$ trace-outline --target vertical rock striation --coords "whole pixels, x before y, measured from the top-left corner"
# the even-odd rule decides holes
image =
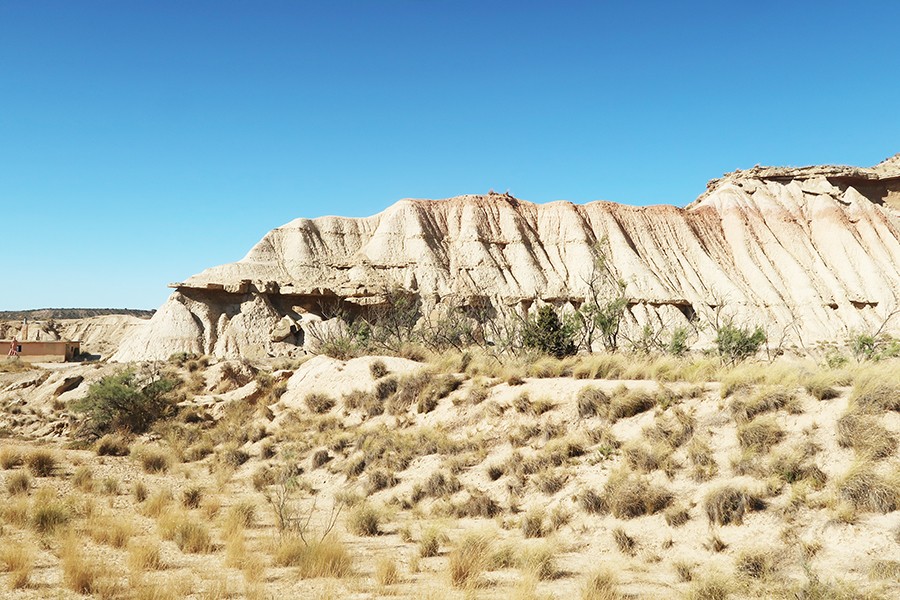
[[[877,328],[900,302],[900,154],[872,168],[835,167],[761,168],[733,172],[709,183],[706,193],[684,209],[671,206],[634,207],[607,202],[534,204],[501,194],[467,195],[444,200],[402,200],[375,216],[360,219],[340,218],[297,219],[268,233],[241,261],[211,268],[173,286],[176,291],[147,324],[123,343],[113,360],[164,359],[177,350],[226,356],[278,355],[294,351],[304,343],[304,325],[322,317],[329,302],[361,306],[381,301],[384,290],[398,286],[419,296],[427,308],[450,300],[463,303],[478,299],[525,310],[537,300],[576,307],[585,299],[595,248],[602,241],[611,270],[627,283],[629,328],[709,322],[723,312],[743,323],[763,325],[771,338],[806,345],[844,339],[850,331]]]

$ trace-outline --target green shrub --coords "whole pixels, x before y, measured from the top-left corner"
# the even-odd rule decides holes
[[[167,377],[159,377],[142,386],[138,381],[133,371],[127,370],[103,378],[90,386],[85,397],[73,403],[74,410],[85,414],[88,420],[81,426],[79,433],[93,438],[114,431],[127,431],[135,433],[144,433],[157,420],[171,413],[173,406],[171,393],[179,383],[175,380]]]
[[[573,327],[563,323],[552,306],[544,305],[539,310],[536,316],[527,320],[522,333],[522,342],[525,347],[537,350],[558,358],[575,354],[576,350]]]
[[[760,326],[752,330],[746,327],[738,327],[729,322],[718,327],[715,341],[718,353],[722,359],[733,364],[755,355],[767,338],[764,331]]]

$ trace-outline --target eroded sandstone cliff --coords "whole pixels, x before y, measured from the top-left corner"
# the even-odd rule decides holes
[[[671,206],[637,207],[606,202],[535,204],[500,194],[462,196],[445,200],[403,200],[372,217],[357,219],[334,217],[295,220],[268,233],[240,262],[214,267],[172,286],[176,290],[150,321],[122,344],[114,360],[163,359],[179,351],[231,356],[276,355],[294,352],[308,340],[308,329],[335,301],[361,307],[383,301],[384,290],[398,286],[420,297],[426,309],[451,299],[457,304],[477,300],[524,311],[539,302],[576,307],[585,299],[596,247],[601,243],[613,274],[626,282],[629,299],[627,326],[633,330],[649,323],[658,328],[690,323],[707,342],[712,331],[702,325],[724,314],[742,323],[763,325],[772,341],[808,345],[845,339],[849,332],[878,328],[900,304],[900,163],[899,155],[871,168],[825,166],[796,168],[755,167],[711,181],[705,194],[684,209]]]

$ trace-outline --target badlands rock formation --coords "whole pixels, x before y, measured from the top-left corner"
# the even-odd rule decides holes
[[[601,241],[613,274],[627,282],[628,327],[692,325],[699,329],[699,342],[708,341],[711,328],[702,326],[723,315],[767,330],[771,342],[808,345],[845,339],[849,332],[878,329],[900,304],[900,160],[899,154],[874,167],[755,168],[731,173],[709,183],[707,192],[684,209],[671,206],[636,207],[605,202],[535,204],[500,194],[462,196],[445,200],[403,200],[372,217],[357,219],[334,217],[295,220],[268,233],[240,262],[214,267],[173,286],[176,291],[148,323],[123,343],[113,360],[163,359],[178,351],[230,356],[278,355],[295,351],[308,341],[310,327],[326,315],[328,306],[363,307],[384,301],[384,290],[398,286],[420,297],[426,309],[451,301],[457,304],[488,301],[495,307],[525,311],[542,302],[576,308],[585,298],[595,249]],[[899,317],[889,320],[885,329],[898,332]]]

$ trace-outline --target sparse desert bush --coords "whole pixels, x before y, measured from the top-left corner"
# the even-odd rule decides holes
[[[29,491],[31,484],[31,479],[27,472],[23,471],[18,471],[8,476],[6,480],[6,490],[11,496],[25,494]]]
[[[356,535],[363,536],[375,536],[380,534],[380,526],[381,516],[378,510],[367,503],[361,503],[352,510],[349,515],[347,521],[347,527],[350,532]]]
[[[171,539],[183,553],[207,553],[213,551],[213,545],[208,528],[204,524],[185,515],[178,519],[173,528]]]
[[[665,511],[664,516],[667,524],[672,527],[678,527],[684,524],[690,520],[690,514],[688,510],[681,506],[671,506]]]
[[[48,488],[41,488],[36,494],[30,511],[29,522],[32,529],[40,534],[52,533],[56,530],[70,521],[73,516],[71,508],[61,500],[57,499],[54,491]]]
[[[489,496],[483,492],[469,489],[468,496],[465,500],[455,503],[451,506],[451,513],[458,518],[493,518],[501,512],[500,506]]]
[[[886,513],[894,511],[900,508],[900,477],[896,472],[890,477],[884,477],[875,472],[871,466],[864,463],[860,463],[851,468],[849,472],[843,477],[838,486],[838,496],[859,510]]]
[[[885,428],[876,416],[868,414],[860,410],[851,409],[840,418],[837,423],[837,439],[840,446],[851,448],[859,454],[861,458],[877,460],[891,456],[895,453],[898,444],[896,435]]]
[[[441,530],[436,527],[430,527],[423,532],[418,544],[419,556],[423,558],[437,556],[439,552],[441,544],[446,542],[446,537]]]
[[[784,437],[784,432],[772,415],[758,416],[750,422],[739,425],[737,429],[737,433],[738,441],[742,448],[761,453],[767,453],[773,446],[781,441]]]
[[[712,479],[718,472],[718,465],[714,457],[713,451],[706,439],[698,436],[694,435],[686,446],[687,455],[693,466],[691,473],[692,478],[696,481],[706,481]]]
[[[770,412],[783,409],[793,412],[797,410],[798,402],[793,390],[785,386],[766,386],[750,394],[744,394],[734,399],[731,404],[731,413],[739,423],[744,423],[753,419],[759,415]]]
[[[717,327],[715,341],[719,356],[727,363],[734,364],[755,355],[766,340],[766,333],[760,326],[752,330],[748,327],[735,326],[731,321]]]
[[[850,399],[864,410],[873,411],[900,411],[900,383],[897,383],[896,375],[886,375],[879,373],[863,375],[855,382]]]
[[[806,377],[803,384],[805,389],[810,395],[818,400],[823,401],[837,398],[840,394],[836,387],[840,383],[839,379],[835,375],[828,371],[822,371],[810,375]]]
[[[298,536],[286,535],[280,538],[275,549],[274,563],[279,566],[289,566],[298,568],[298,573],[301,578],[330,577],[340,578],[349,575],[352,570],[352,558],[344,544],[329,536],[320,541],[312,540],[307,543]]]
[[[656,403],[656,399],[653,395],[646,391],[637,389],[627,391],[623,391],[615,394],[611,400],[608,412],[608,418],[613,421],[634,416],[642,412],[649,410],[654,407]]]
[[[591,386],[586,386],[580,390],[576,398],[577,409],[579,417],[586,418],[597,416],[604,416],[607,414],[610,401],[608,396],[601,389]]]
[[[8,583],[11,590],[15,590],[28,587],[30,582],[30,577],[35,565],[35,552],[30,544],[8,544],[0,547],[0,571],[10,572]]]
[[[128,553],[127,564],[132,571],[140,573],[149,570],[161,570],[165,566],[162,560],[159,543],[155,539],[143,538],[139,540],[132,539],[128,545]]]
[[[256,505],[251,501],[247,500],[243,500],[231,506],[228,510],[225,516],[225,531],[230,532],[252,527],[255,525],[257,517],[256,512]]]
[[[731,595],[735,588],[735,584],[724,576],[717,573],[704,575],[701,579],[695,581],[685,596],[686,600],[725,600]]]
[[[336,402],[332,397],[322,393],[309,393],[304,399],[304,403],[310,411],[316,414],[323,414],[328,412],[335,406]]]
[[[605,570],[601,570],[590,575],[581,587],[581,592],[580,596],[581,600],[622,600],[626,597],[619,592],[615,576],[609,571]]]
[[[89,536],[98,543],[106,545],[115,548],[123,548],[127,544],[134,534],[134,527],[131,521],[122,516],[102,515],[94,515],[87,521],[87,531]]]
[[[400,582],[400,576],[396,561],[392,558],[387,556],[380,556],[376,562],[375,571],[375,580],[378,585],[383,586],[389,586]]]
[[[626,555],[633,556],[636,551],[636,541],[620,527],[618,527],[612,530],[612,535],[613,539],[619,551]]]
[[[373,469],[368,476],[368,484],[367,488],[369,494],[395,486],[400,481],[392,471],[385,469]]]
[[[450,553],[448,566],[451,582],[454,587],[463,588],[477,585],[482,574],[488,567],[490,563],[492,545],[488,536],[482,533],[470,533],[460,541]]]
[[[55,455],[52,451],[44,449],[38,449],[30,452],[26,457],[25,462],[30,472],[36,477],[47,477],[52,476],[57,466],[57,459]]]
[[[24,457],[22,453],[18,448],[7,446],[3,446],[0,450],[0,466],[5,470],[13,469],[23,464],[24,460]]]
[[[147,473],[164,473],[169,469],[173,461],[171,454],[166,450],[158,446],[139,446],[132,449],[132,454],[138,461],[141,465],[142,469]]]
[[[765,509],[765,503],[757,496],[746,490],[727,485],[714,490],[707,494],[704,500],[704,508],[710,523],[720,525],[735,524],[740,525],[743,521],[743,517],[749,512]]]
[[[550,544],[545,542],[537,545],[532,545],[525,548],[522,553],[518,561],[519,566],[526,577],[532,577],[538,580],[551,580],[558,576],[559,572],[556,561],[556,549]]]
[[[547,532],[544,523],[545,515],[544,508],[536,507],[529,510],[521,519],[521,527],[523,534],[526,538],[530,538],[543,537]]]
[[[747,549],[740,552],[735,560],[735,566],[738,573],[743,576],[754,579],[760,579],[765,578],[771,575],[775,568],[775,556],[772,549],[768,548],[764,549]]]
[[[128,431],[134,433],[144,433],[157,420],[172,413],[174,404],[171,394],[178,384],[177,380],[164,376],[154,378],[145,383],[139,381],[134,371],[126,370],[106,377],[90,385],[85,397],[72,403],[73,410],[86,414],[87,420],[79,429],[79,434],[94,437],[116,431]]]
[[[192,509],[198,508],[203,497],[203,489],[198,486],[190,486],[184,489],[182,493],[181,503],[185,508]]]
[[[117,433],[110,433],[102,436],[95,444],[95,450],[98,456],[127,456],[130,452],[130,446],[125,436]]]
[[[82,491],[87,492],[93,491],[94,483],[92,470],[87,465],[80,465],[75,471],[73,475],[72,482],[74,486]]]
[[[653,514],[666,508],[671,503],[673,496],[668,490],[650,482],[646,477],[621,470],[612,473],[606,483],[602,494],[603,503],[614,516],[627,519],[649,514]]]
[[[384,361],[380,359],[376,359],[369,364],[370,373],[373,379],[379,379],[387,375],[389,371]]]

